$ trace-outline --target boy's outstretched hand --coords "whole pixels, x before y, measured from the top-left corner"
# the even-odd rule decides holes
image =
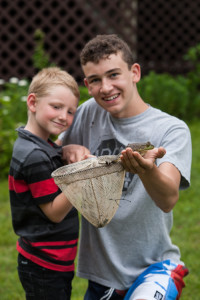
[[[122,150],[120,157],[123,165],[126,171],[137,174],[141,174],[148,170],[152,169],[157,158],[161,158],[165,155],[166,151],[163,147],[155,148],[151,150],[149,150],[142,156],[137,152],[128,147],[127,149]]]

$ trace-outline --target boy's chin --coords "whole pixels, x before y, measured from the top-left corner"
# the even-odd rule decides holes
[[[66,130],[59,131],[61,130],[53,130],[55,131],[51,131],[50,135],[53,136],[57,136],[59,135],[64,131]]]

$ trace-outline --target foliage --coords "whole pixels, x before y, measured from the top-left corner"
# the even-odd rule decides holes
[[[49,55],[45,52],[44,47],[44,42],[45,34],[39,29],[37,29],[34,34],[35,43],[36,45],[34,49],[33,58],[32,56],[33,64],[33,65],[37,71],[41,70],[44,68],[52,66],[54,66],[56,65],[52,63],[51,64]]]
[[[169,74],[157,74],[152,71],[146,76],[138,83],[138,89],[141,96],[144,100],[153,106],[158,108],[164,111],[181,118],[185,118],[186,116],[188,106],[189,92],[187,88],[187,78],[180,76],[174,77]]]
[[[191,66],[191,71],[184,76],[183,75],[173,76],[169,74],[156,74],[155,72],[151,71],[148,75],[144,76],[138,84],[138,89],[143,99],[150,104],[155,107],[159,108],[164,111],[185,120],[194,120],[200,117],[200,51],[200,44],[197,45],[189,49],[184,58]]]
[[[190,273],[185,279],[186,286],[183,290],[181,300],[195,300],[199,299],[200,291],[199,279],[200,277],[200,264],[199,255],[200,233],[199,211],[200,183],[199,179],[200,169],[200,142],[199,138],[200,132],[200,121],[190,123],[189,126],[191,131],[193,147],[193,159],[192,166],[191,187],[184,191],[180,191],[180,198],[173,211],[174,215],[174,225],[172,231],[171,237],[174,243],[178,245],[181,251],[182,259],[189,269]],[[0,263],[1,267],[0,276],[0,290],[1,300],[25,300],[25,296],[17,275],[17,258],[16,243],[17,237],[14,233],[12,227],[10,210],[8,192],[8,185],[6,180],[0,182],[0,188],[1,192],[0,197]],[[73,283],[73,289],[72,300],[82,300],[87,286],[87,280],[75,277]]]
[[[0,170],[1,168],[0,178],[7,176],[9,170],[9,166],[12,153],[12,149],[17,136],[15,129],[26,122],[27,114],[26,102],[26,98],[28,86],[28,82],[25,80],[20,80],[19,82],[17,78],[11,78],[10,81],[4,84],[0,93],[0,154]]]
[[[88,92],[88,89],[86,87],[82,86],[79,87],[80,93],[80,98],[79,105],[80,105],[84,102],[90,98],[90,96]]]
[[[195,46],[190,48],[184,57],[185,60],[189,62],[192,66],[192,70],[187,74],[187,80],[188,78],[187,87],[189,92],[189,96],[190,106],[188,113],[189,113],[189,118],[192,118],[194,115],[197,119],[200,115],[200,43]]]

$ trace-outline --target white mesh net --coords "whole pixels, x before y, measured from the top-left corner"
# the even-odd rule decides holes
[[[124,181],[125,171],[120,161],[117,160],[118,156],[111,155],[109,156],[102,156],[84,160],[79,162],[64,166],[56,170],[51,174],[55,182],[73,205],[90,223],[96,227],[103,227],[111,221],[119,206]]]

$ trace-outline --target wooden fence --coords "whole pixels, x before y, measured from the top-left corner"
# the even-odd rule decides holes
[[[50,61],[70,72],[77,80],[79,84],[83,84],[83,75],[80,67],[79,58],[80,51],[86,42],[97,34],[112,33],[116,33],[129,43],[134,54],[135,58],[142,66],[142,71],[145,75],[151,70],[158,72],[169,72],[174,74],[187,72],[189,67],[182,58],[188,48],[200,42],[200,0],[184,0],[180,1],[174,0],[157,0],[153,1],[147,0],[114,0],[110,1],[102,0],[33,0],[29,1],[25,0],[0,0],[0,78],[7,80],[11,77],[26,78],[31,78],[35,73],[32,58],[35,45],[34,34],[37,29],[41,30],[45,33],[44,47],[50,58]]]

